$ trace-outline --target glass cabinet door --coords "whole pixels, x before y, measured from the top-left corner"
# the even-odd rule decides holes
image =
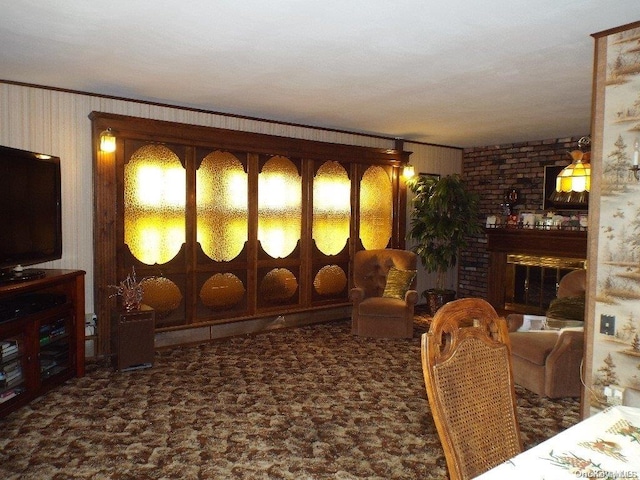
[[[10,404],[13,399],[25,393],[26,389],[25,378],[25,358],[24,335],[20,333],[14,335],[10,335],[0,339],[0,408],[5,404]]]
[[[39,353],[38,357],[40,377],[41,382],[46,382],[49,378],[70,372],[72,363],[71,336],[73,333],[72,318],[69,313],[54,316],[39,323],[38,330]]]

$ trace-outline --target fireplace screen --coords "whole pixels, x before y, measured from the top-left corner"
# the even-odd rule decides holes
[[[507,255],[507,262],[505,302],[505,309],[530,314],[545,314],[552,300],[556,298],[558,286],[562,277],[573,270],[586,268],[586,259],[524,255]]]

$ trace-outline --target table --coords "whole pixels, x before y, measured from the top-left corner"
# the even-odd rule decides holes
[[[624,479],[640,479],[640,408],[624,406],[614,406],[596,414],[477,477],[477,480],[513,479],[552,480],[594,478],[611,480]]]

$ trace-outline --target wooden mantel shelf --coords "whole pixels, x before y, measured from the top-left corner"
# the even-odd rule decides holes
[[[524,254],[578,258],[587,258],[587,231],[552,229],[553,230],[531,229],[501,228],[488,228],[484,230],[487,235],[487,251],[492,252],[503,252],[511,254]]]
[[[500,228],[488,228],[484,230],[487,235],[487,249],[489,253],[489,263],[487,299],[498,311],[504,310],[507,260],[508,255],[519,254],[554,257],[587,259],[587,231],[553,229],[549,230],[535,229]]]

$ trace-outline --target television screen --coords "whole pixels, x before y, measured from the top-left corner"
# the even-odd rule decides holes
[[[12,269],[18,266],[31,265],[61,258],[62,253],[61,206],[61,182],[60,159],[57,157],[0,146],[0,269]]]

